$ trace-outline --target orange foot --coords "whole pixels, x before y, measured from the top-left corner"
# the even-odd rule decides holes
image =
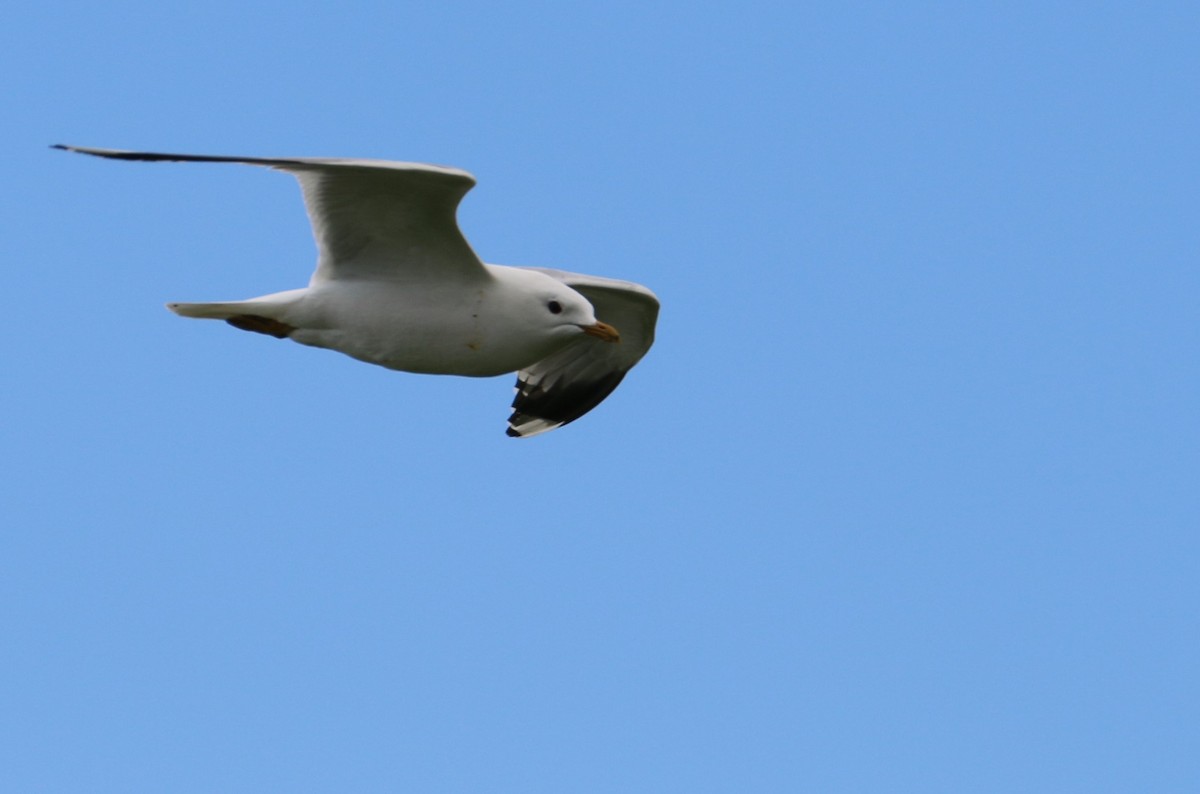
[[[288,337],[296,328],[276,320],[256,315],[240,315],[225,319],[227,323],[239,329],[268,335],[282,339]]]

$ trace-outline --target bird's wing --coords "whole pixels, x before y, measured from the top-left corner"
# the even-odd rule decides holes
[[[507,435],[525,437],[553,429],[577,419],[595,407],[615,389],[627,373],[645,354],[652,345],[659,308],[658,298],[649,289],[634,283],[541,268],[527,268],[550,275],[580,293],[592,303],[597,319],[616,327],[621,336],[620,342],[614,344],[586,334],[554,354],[518,372],[515,397]]]
[[[341,279],[399,280],[460,278],[464,280],[487,278],[486,270],[462,235],[456,223],[456,209],[462,197],[476,182],[467,171],[425,164],[376,160],[317,158],[264,158],[151,153],[56,145],[56,148],[112,159],[150,161],[229,162],[263,166],[291,173],[300,183],[319,251],[313,282]]]

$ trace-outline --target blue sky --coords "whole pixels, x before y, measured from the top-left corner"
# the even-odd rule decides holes
[[[0,789],[15,791],[1194,791],[1200,783],[1197,478],[1200,431],[1197,349],[1200,11],[1186,3],[773,4],[196,3],[17,4],[0,29],[5,184],[4,489],[0,517]],[[610,399],[575,425],[527,441],[503,435],[512,381],[412,376],[166,312],[165,301],[236,299],[304,285],[315,256],[297,188],[287,176],[235,166],[101,162],[45,148],[53,143],[200,153],[377,157],[454,164],[478,176],[459,223],[486,261],[562,268],[640,281],[663,300],[657,345]]]

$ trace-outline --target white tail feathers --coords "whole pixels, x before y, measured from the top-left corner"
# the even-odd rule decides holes
[[[296,290],[289,294],[281,293],[263,298],[243,301],[212,303],[168,303],[167,308],[181,316],[194,318],[223,320],[233,326],[242,330],[265,334],[279,339],[288,338],[297,328],[279,318],[287,312],[289,301],[280,300],[280,296],[294,298],[303,290]]]
[[[191,318],[214,319],[226,320],[240,316],[253,315],[281,321],[285,321],[287,312],[303,297],[307,290],[299,289],[281,292],[246,300],[225,302],[195,303],[172,302],[165,304],[167,308],[178,315]]]
[[[174,302],[166,304],[167,308],[178,315],[185,317],[212,319],[228,319],[232,317],[253,313],[249,306],[255,302],[249,301],[243,302],[203,303],[178,303]]]

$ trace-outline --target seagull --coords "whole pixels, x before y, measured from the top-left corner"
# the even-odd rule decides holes
[[[56,145],[52,148],[117,160],[234,163],[262,166],[294,175],[299,182],[318,248],[318,262],[307,286],[240,301],[166,304],[168,309],[183,317],[223,320],[236,328],[340,352],[368,363],[406,372],[485,377],[517,372],[516,393],[506,434],[513,437],[530,437],[570,423],[593,409],[612,392],[653,343],[659,303],[654,293],[640,284],[552,269],[484,264],[473,251],[457,226],[456,207],[476,181],[470,173],[454,168],[409,162],[331,158],[268,158],[155,153]]]

